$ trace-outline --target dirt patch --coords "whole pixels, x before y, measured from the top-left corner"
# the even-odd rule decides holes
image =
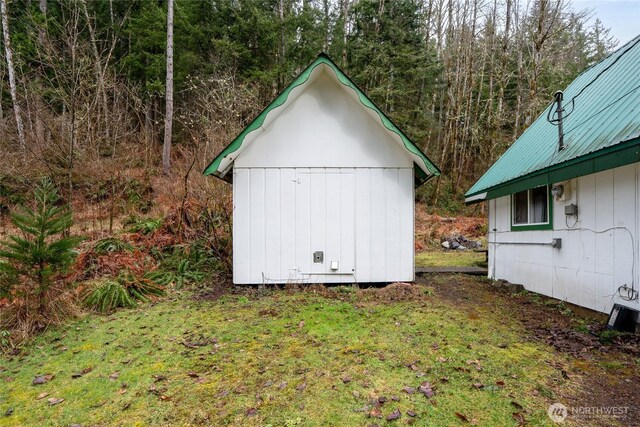
[[[363,289],[358,292],[359,296],[360,297],[365,300],[388,303],[395,302],[404,302],[417,300],[424,297],[428,289],[420,285],[405,283],[394,283],[382,288],[373,288]]]
[[[551,386],[555,391],[554,396],[550,396],[549,403],[560,401],[572,410],[590,411],[611,408],[624,408],[618,419],[602,413],[595,415],[570,413],[569,419],[580,425],[640,425],[640,336],[631,334],[617,335],[602,334],[604,327],[601,321],[573,315],[560,301],[534,294],[512,294],[503,286],[494,285],[488,280],[457,276],[441,275],[421,278],[421,282],[433,286],[437,297],[471,313],[481,308],[488,308],[519,320],[523,326],[523,339],[544,342],[566,357],[566,365],[554,367],[559,370],[566,383]]]

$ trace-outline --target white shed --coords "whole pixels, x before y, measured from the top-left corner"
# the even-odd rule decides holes
[[[616,304],[634,311],[640,310],[639,286],[640,280],[640,150],[640,35],[578,76],[504,154],[466,194],[468,204],[487,200],[489,215],[488,240],[490,277],[524,285],[526,289],[601,312],[610,313]]]
[[[412,281],[414,277],[414,188],[440,173],[438,168],[366,96],[326,55],[322,54],[306,69],[216,157],[204,172],[233,183],[233,280],[235,284],[282,283],[335,283]]]

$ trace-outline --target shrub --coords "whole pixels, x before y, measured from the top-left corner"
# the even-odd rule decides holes
[[[133,307],[136,305],[136,301],[132,298],[125,286],[117,280],[108,280],[101,282],[90,291],[84,300],[87,306],[100,312],[109,312],[121,307]]]
[[[187,245],[175,245],[164,251],[156,251],[154,255],[159,261],[159,265],[157,270],[150,272],[145,276],[157,283],[167,286],[172,285],[179,289],[187,284],[198,283],[202,282],[207,275],[206,271],[215,270],[218,268],[219,262],[210,252],[206,250],[203,241],[199,240]]]
[[[152,280],[145,276],[141,277],[138,277],[129,272],[125,272],[120,275],[118,279],[127,289],[130,295],[134,298],[141,301],[148,301],[148,296],[161,296],[165,294],[164,286]]]
[[[102,255],[110,253],[119,252],[131,252],[135,249],[134,246],[119,239],[114,237],[109,237],[98,240],[94,245],[94,251],[98,254]]]
[[[59,321],[73,310],[73,298],[70,294],[65,275],[77,256],[75,248],[80,244],[81,238],[64,235],[73,224],[71,211],[67,205],[62,205],[55,186],[48,180],[42,180],[33,191],[34,199],[31,205],[21,207],[11,213],[11,222],[20,231],[20,235],[10,235],[8,239],[0,244],[0,294],[8,299],[7,307],[3,309],[0,321],[4,327],[20,329],[24,338],[36,330],[45,328],[49,324]]]
[[[10,338],[11,332],[7,330],[0,330],[0,350],[4,349],[5,348],[10,347],[11,343]]]
[[[182,288],[185,284],[201,282],[205,277],[205,272],[199,270],[199,265],[187,259],[182,259],[178,264],[175,269],[170,270],[160,269],[148,273],[144,276],[155,283],[165,286],[173,285],[178,289]]]
[[[160,284],[146,277],[139,278],[130,271],[122,272],[115,280],[112,279],[99,282],[89,290],[84,299],[85,304],[91,308],[101,312],[109,312],[121,307],[126,308],[136,307],[138,301],[147,302],[150,296],[160,296],[165,294],[164,287]]]
[[[131,223],[129,229],[130,231],[143,234],[150,234],[157,230],[161,227],[163,222],[162,219],[144,218],[139,219],[134,219]]]

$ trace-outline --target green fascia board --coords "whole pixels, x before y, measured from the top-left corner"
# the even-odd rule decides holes
[[[486,192],[487,194],[485,199],[474,201],[466,204],[472,204],[493,199],[543,185],[548,185],[587,175],[635,163],[640,161],[640,137],[570,160],[566,162],[543,169],[491,188],[466,195],[467,198]]]
[[[206,175],[214,175],[220,177],[225,172],[218,169],[223,159],[240,148],[248,134],[260,128],[264,122],[268,114],[275,109],[284,105],[293,89],[307,82],[315,68],[322,64],[326,65],[334,71],[339,82],[355,91],[362,105],[374,111],[379,117],[385,128],[399,136],[406,150],[419,157],[423,164],[416,164],[414,168],[416,187],[435,176],[439,176],[441,172],[437,166],[431,162],[429,158],[396,126],[394,122],[377,107],[364,93],[325,53],[321,53],[309,66],[294,79],[292,83],[288,86],[217,156],[213,160],[202,173]]]

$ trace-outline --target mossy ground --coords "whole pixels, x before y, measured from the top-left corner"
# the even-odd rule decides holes
[[[416,412],[415,425],[453,425],[465,422],[462,417],[482,425],[518,425],[514,411],[536,426],[549,423],[545,393],[561,375],[551,366],[560,356],[544,345],[529,341],[522,334],[522,324],[490,310],[464,311],[434,295],[429,287],[421,286],[419,296],[406,300],[383,299],[382,289],[362,291],[335,287],[331,297],[311,292],[272,291],[263,296],[228,295],[216,301],[195,301],[185,294],[107,316],[89,315],[66,326],[41,335],[25,348],[26,355],[3,359],[0,365],[0,415],[11,408],[11,415],[0,417],[0,425],[227,425],[322,426],[333,425],[404,424],[412,421],[406,411]],[[380,407],[384,418],[397,408],[403,414],[398,421],[368,418],[370,400],[385,396],[388,400]],[[429,399],[417,392],[411,395],[402,391],[404,386],[415,387],[428,380],[436,393]],[[56,376],[44,385],[32,385],[33,376],[50,373]],[[47,398],[65,398],[64,402],[50,407]],[[92,367],[91,371],[73,380],[73,374]],[[43,392],[50,393],[45,399],[36,399]]]
[[[461,251],[453,250],[436,250],[432,251],[415,253],[415,263],[417,267],[486,267],[485,254],[481,252],[477,252],[470,250]]]

